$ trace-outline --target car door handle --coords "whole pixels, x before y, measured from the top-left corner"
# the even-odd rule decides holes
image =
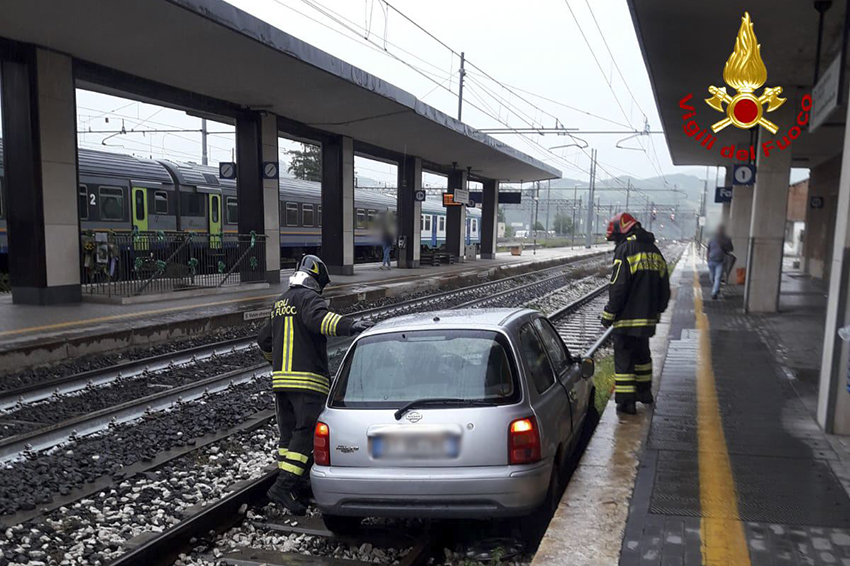
[[[577,394],[574,389],[572,389],[568,392],[568,396],[570,400],[570,401],[575,402],[577,401]]]

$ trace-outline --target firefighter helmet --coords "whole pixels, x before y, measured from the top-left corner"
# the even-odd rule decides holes
[[[626,212],[622,212],[617,214],[609,220],[606,235],[606,239],[610,241],[617,239],[617,236],[625,236],[634,226],[639,225],[638,221],[630,214]]]
[[[321,291],[331,281],[329,275],[327,267],[321,259],[314,255],[309,254],[303,256],[297,270],[307,272],[318,284]]]

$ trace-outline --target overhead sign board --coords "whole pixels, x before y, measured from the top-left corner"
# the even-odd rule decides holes
[[[450,193],[442,193],[443,201],[443,207],[452,206],[462,206],[462,203],[456,202],[454,200],[454,196]]]
[[[470,201],[469,191],[465,189],[454,189],[454,195],[453,199],[455,203],[468,205]]]
[[[232,162],[220,162],[219,165],[219,177],[222,179],[236,179],[236,163]]]
[[[756,174],[756,166],[751,164],[740,164],[734,165],[733,172],[733,181],[735,185],[754,185]]]
[[[841,81],[841,64],[842,56],[840,52],[839,53],[820,78],[812,91],[812,108],[810,117],[809,132],[813,132],[828,119],[840,102],[839,97],[839,92]]]
[[[731,202],[733,197],[733,187],[724,187],[718,186],[715,190],[715,203],[724,203]]]
[[[498,204],[521,204],[521,192],[515,191],[508,192],[498,192]],[[470,203],[483,204],[483,191],[469,191]]]

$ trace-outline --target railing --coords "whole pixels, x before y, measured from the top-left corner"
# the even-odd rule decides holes
[[[136,232],[119,233],[108,231],[84,231],[81,236],[81,275],[83,294],[128,297],[193,289],[222,287],[265,281],[265,236],[252,234],[232,234],[214,235],[183,232]]]

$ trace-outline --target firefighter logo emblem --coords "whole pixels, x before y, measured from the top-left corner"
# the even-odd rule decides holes
[[[727,117],[712,125],[711,129],[716,133],[730,125],[743,129],[749,129],[759,124],[772,134],[776,134],[778,126],[765,118],[764,114],[777,110],[787,100],[778,96],[783,92],[782,87],[766,87],[759,97],[754,92],[767,82],[767,70],[760,54],[760,45],[757,41],[749,14],[745,11],[735,44],[735,48],[725,65],[723,72],[723,81],[737,92],[733,97],[726,93],[726,87],[710,86],[708,90],[712,97],[705,100],[708,105],[719,112],[725,112]]]

